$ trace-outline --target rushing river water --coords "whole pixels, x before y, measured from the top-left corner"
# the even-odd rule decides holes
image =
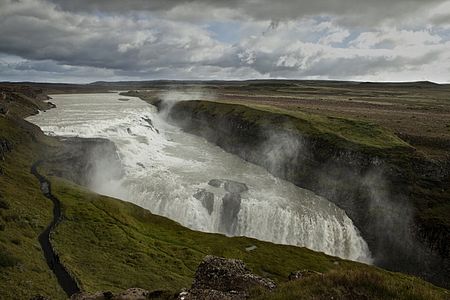
[[[366,262],[371,262],[370,253],[366,243],[344,211],[325,199],[283,180],[276,178],[262,168],[224,151],[200,137],[185,133],[178,128],[167,123],[157,115],[156,108],[137,98],[120,96],[114,93],[97,94],[54,95],[52,100],[58,107],[27,119],[39,126],[49,135],[106,138],[114,142],[126,174],[121,180],[113,182],[105,180],[108,169],[100,170],[93,178],[90,188],[96,192],[125,200],[177,221],[192,229],[209,232],[220,232],[229,235],[241,235],[278,243],[302,246],[344,258]],[[228,196],[223,184],[217,188],[207,183],[212,179],[231,180],[246,184],[249,189],[229,201],[222,200]]]

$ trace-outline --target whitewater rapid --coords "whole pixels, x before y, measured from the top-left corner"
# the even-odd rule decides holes
[[[246,236],[277,243],[301,246],[343,258],[370,263],[371,258],[368,246],[344,211],[322,197],[273,176],[264,169],[229,153],[199,137],[183,132],[178,128],[167,123],[157,114],[156,108],[137,98],[120,96],[116,93],[78,94],[52,95],[52,101],[58,107],[28,118],[29,121],[39,126],[46,134],[73,137],[105,138],[115,142],[124,170],[124,177],[115,181],[107,180],[108,167],[96,171],[89,187],[96,192],[128,201],[150,210],[154,213],[168,217],[192,229],[208,232],[218,232],[234,236]],[[231,226],[224,227],[223,197],[227,194],[223,187],[215,187],[208,184],[211,179],[223,179],[246,183],[248,190],[241,193],[241,201]],[[210,210],[194,195],[200,191],[214,193],[214,198]]]

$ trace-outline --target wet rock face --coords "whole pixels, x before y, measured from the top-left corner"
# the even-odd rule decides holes
[[[222,199],[222,212],[221,217],[220,230],[230,234],[234,232],[236,225],[239,211],[240,211],[241,202],[241,198],[240,194],[234,193],[227,193]]]
[[[244,183],[226,179],[211,179],[207,184],[211,186],[217,188],[223,188],[226,193],[222,200],[222,206],[221,217],[219,227],[219,231],[224,233],[233,234],[235,230],[237,222],[237,217],[240,210],[241,204],[241,193],[248,191],[248,186]],[[199,197],[202,195],[198,195]]]
[[[243,192],[248,191],[248,188],[246,184],[230,180],[226,180],[224,186],[225,190],[230,193],[235,194],[239,194]]]
[[[200,190],[195,194],[192,196],[200,201],[201,201],[202,205],[207,209],[209,214],[211,214],[213,210],[214,206],[214,194],[203,189],[201,190]]]
[[[276,285],[272,280],[253,274],[246,266],[243,261],[235,259],[228,259],[212,256],[206,256],[197,269],[194,281],[190,290],[180,293],[178,299],[182,299],[186,300],[193,299],[246,299],[250,290],[256,287],[261,287],[270,290],[276,289]]]
[[[103,176],[108,179],[115,180],[122,178],[124,172],[120,158],[116,147],[114,143],[108,140],[97,138],[59,138],[63,146],[60,152],[51,157],[46,160],[46,164],[49,169],[49,174],[64,178],[72,181],[80,185],[87,186],[99,179],[97,176]],[[108,172],[98,172],[103,170],[108,170]]]
[[[220,188],[223,183],[223,181],[218,179],[213,179],[209,181],[208,184],[208,185],[218,188]]]
[[[49,101],[46,102],[47,104],[48,109],[55,108],[56,108],[56,105],[53,103]]]
[[[146,127],[150,128],[153,131],[159,134],[159,130],[156,128],[155,127],[150,117],[144,117],[141,119],[147,123]]]
[[[211,179],[208,183],[209,185],[214,187],[219,188],[223,186],[226,191],[230,193],[235,193],[239,194],[249,190],[246,184],[244,183],[239,182],[231,180],[223,179]]]

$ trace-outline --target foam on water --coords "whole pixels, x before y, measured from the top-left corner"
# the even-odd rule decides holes
[[[230,235],[242,235],[273,242],[302,246],[344,258],[366,262],[371,262],[370,253],[366,243],[344,211],[325,199],[283,180],[276,178],[262,168],[247,162],[227,152],[199,137],[184,133],[178,128],[168,124],[157,115],[155,108],[136,98],[120,96],[114,93],[100,94],[54,95],[52,100],[58,107],[27,119],[39,126],[49,135],[107,138],[116,144],[126,174],[120,181],[107,182],[100,169],[94,177],[90,188],[97,192],[132,202],[157,214],[171,218],[192,229],[210,232],[220,232]],[[231,231],[222,230],[221,223],[223,219],[223,206],[222,199],[225,194],[223,188],[211,187],[207,182],[212,179],[227,179],[245,183],[250,190],[241,194],[241,203]],[[202,189],[214,193],[214,204],[211,214],[193,194]],[[119,101],[118,98],[128,98],[130,101]]]

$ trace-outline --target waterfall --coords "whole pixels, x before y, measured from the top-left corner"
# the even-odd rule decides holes
[[[170,218],[191,229],[209,232],[217,232],[232,236],[246,236],[277,243],[301,246],[344,258],[370,263],[371,257],[367,245],[345,212],[332,203],[310,191],[298,187],[286,181],[276,178],[262,168],[247,162],[227,152],[199,137],[185,133],[178,128],[168,124],[157,115],[155,108],[136,98],[128,97],[129,101],[119,101],[123,96],[110,94],[62,95],[52,96],[57,108],[28,118],[45,132],[52,135],[107,138],[116,144],[126,175],[120,180],[113,183],[106,180],[107,168],[98,169],[92,179],[90,188],[96,192],[129,201],[160,215]]]

